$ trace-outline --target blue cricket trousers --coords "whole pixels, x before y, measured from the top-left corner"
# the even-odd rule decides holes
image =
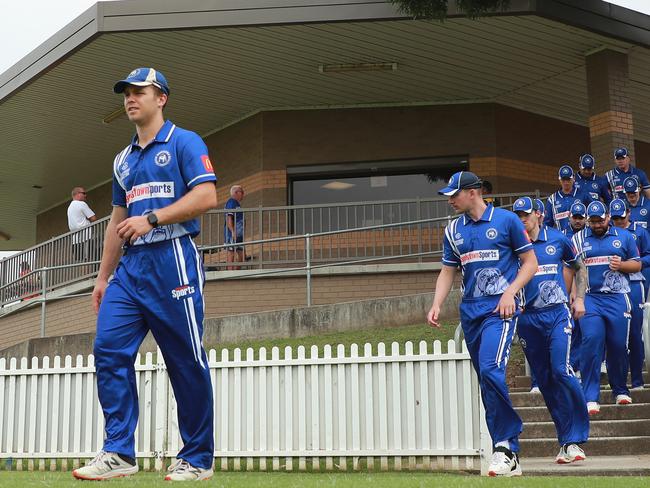
[[[643,305],[645,302],[645,282],[641,281],[631,281],[630,284],[631,291],[629,297],[632,305],[629,338],[629,363],[632,387],[643,386],[644,384],[642,373],[643,365],[645,357],[642,329],[643,317]]]
[[[482,398],[486,413],[486,422],[494,445],[500,442],[508,441],[513,452],[519,452],[519,442],[518,437],[522,430],[522,422],[512,405],[506,383],[506,367],[509,356],[511,343],[516,327],[516,317],[508,320],[501,319],[497,313],[492,313],[502,296],[498,296],[475,299],[464,299],[460,306],[461,324],[473,365],[478,375]]]
[[[196,467],[208,468],[212,466],[214,453],[213,394],[207,359],[202,343],[204,306],[202,292],[204,280],[202,261],[191,238],[184,237],[147,245],[130,247],[122,258],[107,289],[99,311],[94,351],[97,372],[98,394],[104,414],[106,435],[103,450],[135,458],[134,436],[139,410],[134,365],[136,354],[147,332],[151,331],[163,354],[177,403],[179,428],[184,445],[177,456]]]
[[[555,425],[560,445],[586,442],[589,435],[589,419],[584,395],[580,383],[574,375],[570,363],[570,354],[573,323],[569,309],[564,303],[537,310],[533,309],[525,310],[518,320],[518,332],[523,349]]]
[[[586,312],[580,322],[582,335],[581,366],[581,376],[586,402],[599,402],[600,396],[600,369],[604,350],[606,345],[606,358],[609,381],[614,396],[621,394],[629,394],[626,382],[629,367],[628,352],[628,339],[631,315],[631,303],[627,294],[613,293],[587,293],[585,297],[585,304]]]

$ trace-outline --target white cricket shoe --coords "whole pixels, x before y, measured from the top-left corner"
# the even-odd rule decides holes
[[[590,415],[594,415],[599,413],[600,411],[600,404],[597,402],[587,402],[587,406],[588,414]]]
[[[536,394],[540,394],[541,392],[539,388],[539,387],[536,386],[531,388],[530,393]]]
[[[560,451],[556,457],[556,463],[561,464],[568,464],[577,461],[581,461],[586,459],[586,455],[580,446],[576,444],[569,444],[561,447]]]
[[[629,390],[636,391],[640,391],[644,390],[644,385],[639,385],[634,387],[633,387]]]
[[[197,481],[210,479],[214,474],[212,469],[204,469],[193,466],[186,461],[181,459],[179,459],[168,468],[169,474],[165,477],[165,481]]]
[[[85,480],[104,480],[132,475],[138,472],[138,464],[132,465],[121,458],[115,453],[106,452],[102,450],[89,462],[83,467],[73,470],[72,474],[75,478]]]
[[[492,477],[499,476],[505,477],[520,476],[522,475],[522,471],[517,454],[504,447],[496,447],[493,453],[491,462],[488,469],[488,476]]]
[[[616,395],[616,404],[619,405],[625,405],[632,404],[632,399],[629,395],[621,394],[620,395]]]

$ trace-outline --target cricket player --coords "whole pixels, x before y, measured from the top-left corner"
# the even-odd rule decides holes
[[[139,410],[133,361],[147,332],[151,331],[163,354],[178,406],[178,423],[183,446],[165,479],[170,481],[203,480],[211,477],[214,452],[213,437],[213,396],[208,362],[202,343],[204,306],[203,301],[204,274],[202,260],[192,239],[199,233],[198,216],[217,205],[214,173],[205,144],[197,134],[183,129],[162,117],[170,93],[169,86],[163,74],[152,68],[138,68],[114,85],[114,92],[122,95],[127,118],[135,125],[136,133],[128,145],[116,156],[113,166],[113,211],[107,228],[101,264],[92,297],[94,307],[98,314],[94,352],[96,365],[98,394],[105,418],[105,436],[103,448],[86,466],[72,471],[77,479],[102,480],[134,474],[138,471],[134,447],[134,436]]]
[[[438,192],[449,197],[449,203],[460,216],[451,222],[445,230],[441,271],[437,279],[433,303],[427,317],[429,324],[434,327],[440,327],[440,309],[449,293],[457,269],[461,267],[463,278],[463,299],[460,307],[461,323],[470,355],[479,379],[487,424],[494,446],[493,456],[488,471],[490,476],[521,476],[518,454],[522,422],[512,406],[506,384],[505,373],[520,304],[518,293],[537,271],[537,263],[530,240],[520,221],[512,212],[484,204],[481,193],[481,181],[473,172],[461,171],[453,175],[446,186]]]
[[[637,179],[644,194],[647,198],[650,198],[650,182],[645,172],[631,164],[631,160],[627,148],[621,147],[614,150],[614,155],[616,167],[605,174],[605,177],[609,185],[612,198],[625,199],[625,191],[623,186],[624,180],[628,177],[633,177]]]
[[[575,176],[575,185],[581,195],[581,200],[587,203],[600,200],[608,204],[611,199],[611,197],[607,180],[597,176],[594,170],[595,166],[595,160],[591,154],[582,154],[579,159],[579,169]]]
[[[630,222],[650,230],[650,200],[640,193],[641,188],[638,179],[634,177],[627,177],[623,182],[623,186],[625,198],[629,212],[628,218]]]
[[[558,178],[560,182],[560,189],[548,197],[545,208],[545,215],[544,224],[562,231],[569,226],[570,209],[574,202],[581,201],[582,196],[574,184],[574,174],[572,168],[568,165],[562,165],[558,172]]]
[[[617,404],[624,405],[632,402],[626,383],[629,366],[627,349],[632,305],[628,295],[630,291],[629,274],[639,272],[641,268],[639,253],[635,240],[629,231],[609,226],[609,217],[607,209],[602,202],[592,202],[587,209],[589,226],[573,236],[573,243],[577,252],[587,267],[588,282],[585,299],[586,312],[580,323],[582,336],[581,377],[589,414],[594,415],[600,412],[600,369],[603,352],[606,346],[607,371],[611,388]]]
[[[559,231],[545,226],[539,227],[540,214],[531,198],[522,196],[513,203],[513,210],[522,222],[532,241],[538,264],[536,275],[524,286],[525,308],[518,321],[518,334],[527,359],[554,422],[560,446],[560,450],[556,457],[556,463],[565,464],[586,459],[586,455],[580,445],[587,441],[589,433],[589,417],[585,407],[585,398],[579,382],[574,375],[569,362],[573,324],[572,315],[579,319],[584,313],[584,298],[586,286],[586,270],[568,238]],[[569,298],[563,272],[566,265],[576,272],[576,296],[570,310],[568,304]]]

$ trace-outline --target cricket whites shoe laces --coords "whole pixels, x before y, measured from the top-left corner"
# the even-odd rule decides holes
[[[505,477],[520,476],[522,475],[522,471],[517,454],[504,447],[500,446],[494,449],[491,462],[488,469],[488,476],[493,477],[498,476]]]
[[[121,458],[115,453],[106,452],[102,450],[85,466],[74,470],[72,473],[75,478],[85,480],[104,480],[132,475],[138,472],[138,468],[137,464],[131,464]]]

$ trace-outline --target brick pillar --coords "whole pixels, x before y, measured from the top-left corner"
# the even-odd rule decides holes
[[[626,147],[630,153],[630,156],[634,164],[634,136],[632,112],[628,89],[629,78],[628,71],[628,55],[624,53],[608,49],[603,49],[586,55],[586,67],[589,113],[589,124],[591,144],[591,151],[597,162],[597,169],[600,174],[613,166],[613,152],[616,147]]]

